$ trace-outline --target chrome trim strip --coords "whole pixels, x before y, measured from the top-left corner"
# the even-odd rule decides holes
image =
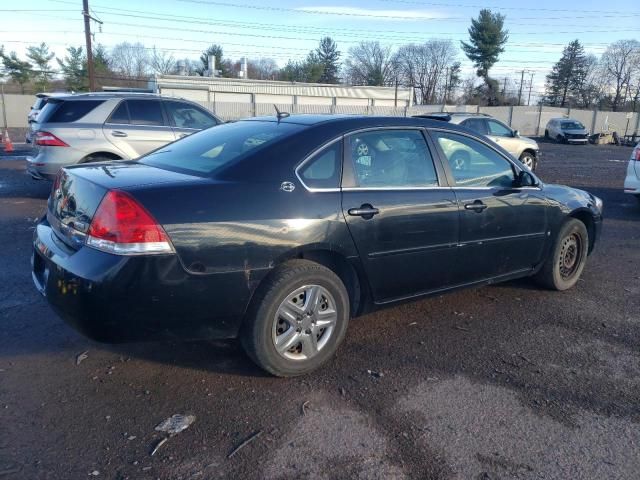
[[[407,191],[414,190],[418,191],[429,190],[452,190],[452,187],[438,186],[429,186],[425,187],[343,187],[341,191]]]
[[[367,255],[368,258],[374,259],[383,257],[387,256],[408,254],[417,253],[430,250],[440,250],[452,248],[455,248],[459,245],[455,243],[445,243],[443,244],[432,245],[424,246],[414,247],[403,249],[392,250],[376,252],[372,252]]]

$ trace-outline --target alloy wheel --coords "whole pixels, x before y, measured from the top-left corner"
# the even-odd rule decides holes
[[[281,303],[273,319],[272,338],[277,352],[282,356],[291,360],[307,360],[314,357],[326,346],[334,331],[338,318],[335,299],[327,289],[319,285],[307,285],[297,289],[289,294]]]

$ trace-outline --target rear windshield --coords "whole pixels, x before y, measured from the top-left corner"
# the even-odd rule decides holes
[[[65,101],[61,101],[49,100],[39,114],[37,120],[40,123],[64,123],[77,121],[86,115],[105,101],[103,100],[87,100]]]
[[[579,122],[577,121],[565,121],[567,122],[562,122],[561,127],[561,129],[566,130],[577,130],[586,128]]]
[[[192,174],[210,174],[249,153],[254,153],[277,141],[303,129],[303,126],[287,123],[255,121],[243,121],[222,125],[199,132],[142,157],[139,162],[149,165]]]

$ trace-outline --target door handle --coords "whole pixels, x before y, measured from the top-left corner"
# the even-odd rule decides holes
[[[128,136],[127,133],[121,131],[117,131],[117,130],[112,132],[112,136],[117,137],[126,137]]]
[[[348,210],[348,214],[352,216],[359,216],[365,219],[371,219],[375,215],[379,213],[379,209],[374,207],[369,204],[364,204],[357,208],[353,208]]]
[[[469,203],[464,205],[465,210],[472,210],[476,212],[476,213],[480,213],[481,212],[487,208],[487,205],[483,203],[483,202],[479,200],[475,200],[473,203]]]

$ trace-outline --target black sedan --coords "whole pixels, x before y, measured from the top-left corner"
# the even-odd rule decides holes
[[[64,168],[55,180],[46,215],[38,225],[34,236],[33,277],[36,286],[64,319],[91,338],[110,342],[167,338],[239,338],[250,357],[273,375],[288,376],[307,373],[330,359],[344,337],[349,319],[377,308],[454,289],[532,276],[545,287],[562,291],[575,285],[599,235],[602,219],[602,201],[588,192],[543,182],[499,146],[459,126],[426,119],[338,116],[280,116],[244,120],[197,133],[136,160]]]

